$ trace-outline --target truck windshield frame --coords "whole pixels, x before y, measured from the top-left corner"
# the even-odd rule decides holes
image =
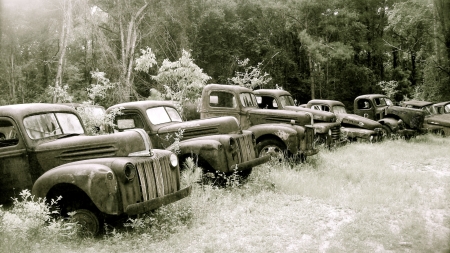
[[[82,125],[79,119],[75,114],[69,113],[44,113],[42,114],[37,114],[26,117],[23,120],[23,124],[29,137],[34,140],[55,136],[71,134],[84,134],[84,130]]]
[[[161,106],[157,107],[155,107],[147,109],[146,112],[148,117],[150,121],[153,125],[157,125],[165,123],[176,122],[183,122],[181,117],[177,110],[171,107]]]
[[[258,107],[257,101],[255,95],[252,93],[246,92],[244,92],[239,94],[240,101],[243,107]]]

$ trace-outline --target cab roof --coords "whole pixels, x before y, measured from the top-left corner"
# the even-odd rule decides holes
[[[33,114],[37,114],[45,112],[69,112],[78,115],[76,110],[66,105],[61,104],[41,103],[29,103],[27,104],[17,104],[2,106],[0,106],[0,116],[8,116],[12,118],[18,118],[18,117],[22,118]]]
[[[334,100],[329,100],[317,99],[313,99],[308,102],[307,105],[319,105],[324,104],[332,106],[345,106],[342,102]]]
[[[114,105],[108,108],[107,111],[108,111],[115,108],[120,108],[122,107],[126,109],[134,109],[145,110],[148,108],[153,107],[164,106],[175,107],[172,101],[166,101],[150,100],[147,100],[143,101],[139,101],[122,103]]]
[[[408,105],[414,106],[417,107],[422,107],[434,104],[433,102],[423,101],[412,100],[410,101],[404,101],[403,104]]]
[[[254,93],[258,95],[274,95],[274,94],[278,96],[287,95],[291,95],[288,91],[277,89],[260,89],[258,90],[254,90]]]

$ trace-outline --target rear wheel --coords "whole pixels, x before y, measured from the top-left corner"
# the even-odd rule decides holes
[[[98,217],[91,211],[87,209],[81,209],[74,211],[76,212],[72,217],[72,221],[77,223],[78,227],[78,231],[79,235],[84,236],[94,236],[98,234],[100,230],[100,223]]]

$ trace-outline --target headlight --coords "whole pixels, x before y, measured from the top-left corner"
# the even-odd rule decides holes
[[[170,157],[170,163],[172,167],[176,167],[178,164],[178,159],[176,155],[175,154],[171,154]]]
[[[230,150],[234,150],[235,148],[236,142],[234,138],[230,138],[229,140],[229,144]]]
[[[136,167],[131,163],[127,163],[124,168],[124,174],[128,181],[132,181],[135,177],[136,173]]]

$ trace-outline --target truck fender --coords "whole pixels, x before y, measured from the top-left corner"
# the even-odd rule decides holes
[[[378,121],[378,122],[389,127],[393,133],[397,131],[399,127],[399,120],[394,118],[384,118]]]
[[[259,125],[254,125],[247,129],[251,131],[255,134],[257,144],[264,139],[269,139],[271,138],[279,140],[283,142],[287,148],[290,153],[296,154],[298,150],[299,146],[299,140],[298,136],[299,134],[298,130],[294,126],[279,124],[263,124]]]
[[[188,157],[198,158],[202,162],[206,162],[208,166],[217,170],[226,172],[228,171],[226,158],[224,154],[224,149],[228,147],[226,147],[216,140],[199,139],[190,139],[192,140],[182,141],[177,144],[173,144],[166,149],[178,154],[181,160]],[[180,163],[180,167],[183,165]],[[181,163],[184,161],[179,161]]]
[[[118,183],[115,175],[110,167],[100,164],[77,164],[73,165],[63,165],[50,170],[39,177],[33,186],[32,192],[36,197],[46,198],[48,194],[55,186],[63,184],[69,184],[75,186],[84,192],[89,197],[92,202],[101,212],[111,214],[120,214],[119,202],[121,203],[118,190]],[[62,201],[64,201],[64,195],[63,197]]]

